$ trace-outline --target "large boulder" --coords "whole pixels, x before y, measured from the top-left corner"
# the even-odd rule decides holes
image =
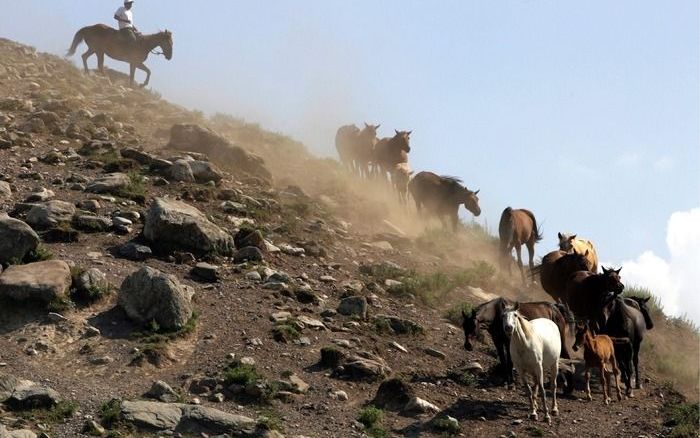
[[[234,170],[271,181],[272,176],[261,157],[250,153],[238,146],[232,144],[226,139],[212,131],[194,124],[174,124],[171,129],[171,138],[167,147],[177,150],[199,152],[204,153],[216,162],[223,163]]]
[[[105,193],[118,194],[131,183],[128,175],[123,173],[118,172],[104,175],[95,179],[88,184],[85,189],[86,192],[101,194]]]
[[[72,218],[76,211],[75,206],[71,203],[58,200],[52,200],[45,203],[33,205],[27,213],[26,222],[36,229],[50,229],[62,224],[69,224],[72,220]]]
[[[8,182],[0,180],[0,199],[6,199],[11,197],[12,196],[12,192],[10,184]]]
[[[25,222],[10,217],[6,214],[2,213],[0,216],[0,265],[5,265],[11,262],[23,260],[27,254],[36,249],[39,243],[39,238],[35,231]]]
[[[166,403],[151,401],[130,401],[126,400],[121,402],[121,416],[123,420],[141,429],[152,431],[161,431],[178,432],[188,434],[228,434],[239,437],[252,437],[261,435],[256,429],[257,424],[254,419],[240,415],[229,413],[205,406],[179,403]]]
[[[41,301],[47,303],[64,298],[71,287],[71,275],[70,268],[66,262],[58,260],[52,260],[20,265],[14,265],[7,268],[0,276],[0,297],[5,297],[19,301],[32,300]]]
[[[148,323],[154,320],[162,328],[168,330],[176,330],[182,328],[192,316],[192,306],[191,299],[194,294],[194,290],[188,286],[180,284],[176,277],[149,267],[144,267],[126,277],[121,286],[118,296],[118,303],[130,318],[139,323]]]
[[[206,216],[196,208],[183,202],[161,198],[157,198],[150,206],[146,215],[143,233],[144,237],[151,242],[153,248],[165,252],[170,252],[176,250],[185,250],[198,255],[211,254],[217,254],[225,256],[231,255],[235,249],[232,237],[224,230],[208,220]]]

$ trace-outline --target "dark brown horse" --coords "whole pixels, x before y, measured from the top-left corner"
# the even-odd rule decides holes
[[[575,272],[580,271],[586,271],[588,267],[586,256],[575,252],[569,253],[560,250],[556,250],[549,253],[543,257],[541,263],[530,272],[532,276],[539,274],[540,283],[543,289],[557,302],[561,303],[569,277]]]
[[[378,141],[374,148],[374,154],[373,162],[378,176],[383,180],[387,180],[387,174],[392,173],[398,163],[408,163],[408,154],[411,149],[409,144],[411,131],[401,131],[395,130],[395,135],[390,138],[383,138]]]
[[[508,384],[513,383],[512,374],[512,362],[510,357],[509,340],[503,328],[502,317],[503,309],[515,303],[505,298],[497,298],[480,305],[475,308],[468,314],[462,311],[463,321],[462,325],[465,337],[464,348],[468,351],[473,351],[473,341],[481,338],[481,330],[488,332],[496,349],[500,363],[501,370],[506,378]],[[555,304],[547,302],[530,302],[528,303],[520,303],[518,311],[529,320],[540,318],[546,318],[555,322],[560,332],[562,346],[561,351],[561,358],[572,359],[572,354],[569,344],[569,329],[566,318],[560,309]],[[567,384],[566,391],[570,392],[573,388],[573,377],[570,373],[566,375]]]
[[[534,269],[534,244],[542,239],[542,235],[539,229],[534,215],[531,211],[524,209],[514,209],[507,207],[502,213],[499,224],[499,233],[501,254],[503,263],[507,265],[509,274],[511,274],[511,265],[512,261],[511,254],[514,248],[516,252],[517,262],[520,270],[523,283],[526,283],[526,278],[522,263],[521,248],[523,244],[527,246],[529,258],[529,267],[531,271]]]
[[[580,319],[592,319],[598,317],[603,307],[615,297],[623,292],[624,287],[619,275],[620,269],[615,270],[603,267],[603,274],[595,274],[589,271],[579,271],[572,274],[569,278],[566,285],[563,300],[576,317]]]
[[[647,327],[654,327],[649,315],[649,311],[646,307],[647,302],[642,299],[632,299],[616,296],[602,308],[596,319],[601,333],[608,335],[613,338],[629,338],[630,344],[615,345],[616,358],[621,370],[622,379],[625,383],[627,395],[633,397],[631,380],[633,368],[635,376],[635,388],[642,389],[642,382],[639,372],[639,352]]]
[[[373,160],[374,148],[377,141],[377,130],[381,125],[372,125],[365,123],[365,127],[361,130],[354,125],[348,125],[340,127],[337,132],[335,141],[336,147],[340,160],[348,169],[352,173],[354,173],[361,177],[369,178],[370,174],[370,164]]]
[[[418,213],[422,216],[424,207],[433,215],[439,218],[446,227],[446,218],[451,218],[453,230],[457,229],[459,221],[458,211],[461,204],[475,216],[479,216],[481,212],[479,205],[478,190],[472,191],[463,186],[459,178],[444,176],[439,176],[431,172],[422,171],[415,175],[408,184],[408,189],[414,199]]]
[[[104,74],[104,56],[106,55],[116,60],[123,61],[130,64],[130,85],[134,84],[135,72],[137,68],[147,73],[147,77],[142,86],[148,85],[151,75],[151,71],[144,64],[148,56],[155,48],[160,47],[167,60],[172,58],[173,41],[171,32],[166,30],[155,34],[141,36],[135,44],[125,40],[117,30],[103,24],[98,24],[80,29],[75,35],[67,56],[73,56],[79,44],[84,41],[89,48],[82,56],[85,72],[88,72],[87,59],[94,54],[97,55],[99,71]]]

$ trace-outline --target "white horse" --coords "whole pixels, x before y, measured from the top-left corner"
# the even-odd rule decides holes
[[[508,307],[503,303],[503,329],[510,338],[510,354],[512,359],[513,367],[524,381],[528,389],[532,411],[529,417],[538,420],[537,401],[538,392],[541,388],[546,422],[551,423],[551,418],[547,406],[544,385],[544,371],[549,369],[552,384],[553,400],[551,414],[558,415],[558,409],[556,395],[557,384],[558,362],[561,350],[561,339],[558,327],[553,321],[545,318],[540,318],[528,321],[517,311],[520,304],[516,303],[513,307]],[[534,379],[535,388],[534,394],[530,385],[529,376]]]

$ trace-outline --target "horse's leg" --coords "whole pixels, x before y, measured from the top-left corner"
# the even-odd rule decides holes
[[[535,391],[534,393],[529,381],[525,377],[525,383],[529,394],[530,402],[531,412],[528,417],[537,421],[538,418],[536,400],[536,396],[537,386],[535,387]]]
[[[634,346],[633,355],[633,360],[635,371],[635,389],[643,389],[642,381],[641,381],[639,373],[639,356],[640,342],[636,342]]]
[[[151,71],[148,67],[147,68],[143,62],[136,67],[145,72],[146,72],[147,76],[145,82],[140,86],[145,87],[149,84],[149,83],[151,75]]]
[[[612,367],[613,377],[615,381],[618,402],[619,401],[623,400],[622,399],[621,391],[619,383],[618,376],[620,372],[614,355],[612,355],[611,359],[611,363]]]
[[[603,392],[604,396],[604,404],[608,405],[610,402],[610,400],[608,388],[606,384],[606,376],[605,363],[602,359],[599,364],[600,378]]]
[[[590,384],[590,380],[591,374],[590,369],[588,365],[586,365],[584,373],[586,384],[586,391],[588,400],[591,401],[593,400],[591,393]]]
[[[547,405],[546,398],[546,392],[544,386],[544,376],[543,370],[541,365],[539,365],[536,371],[537,375],[536,376],[536,383],[542,392],[543,407],[545,414],[545,421],[551,425],[551,419]]]
[[[103,75],[105,75],[104,66],[104,52],[97,52],[98,66],[98,68],[99,72]]]
[[[535,243],[534,240],[530,240],[527,244],[528,253],[529,259],[529,272],[532,272],[534,269],[534,253],[535,255],[534,247]]]
[[[552,382],[552,396],[553,398],[551,414],[557,416],[559,412],[558,408],[557,399],[556,391],[557,393],[557,386],[558,364],[558,360],[557,360],[550,371],[550,374]]]
[[[521,275],[523,283],[524,285],[526,282],[523,265],[522,260],[521,249],[521,245],[517,244],[515,246],[517,258],[517,260]]]
[[[82,55],[82,59],[85,73],[89,73],[88,65],[87,62],[88,58],[94,54],[95,52],[92,48],[88,47],[88,50]]]

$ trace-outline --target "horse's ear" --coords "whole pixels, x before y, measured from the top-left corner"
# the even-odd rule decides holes
[[[364,122],[365,127],[368,128],[369,128],[370,125],[367,124],[367,122]]]
[[[567,239],[570,241],[574,241],[572,240],[576,239],[577,235],[575,234],[573,235],[572,235]]]
[[[377,124],[375,127],[375,129],[379,129],[379,128],[381,125],[382,124]]]
[[[514,311],[518,311],[520,303],[519,302],[515,302],[513,309]]]
[[[589,255],[589,251],[587,248],[584,254],[584,256],[588,256]]]
[[[562,232],[558,232],[558,238],[561,240],[563,237],[561,233]]]
[[[472,194],[477,195],[480,191],[480,189],[478,189]]]
[[[615,271],[616,274],[619,274],[622,268],[622,267],[616,270]]]
[[[399,134],[399,131],[395,129],[396,136],[397,135]]]
[[[610,270],[606,269],[607,268],[603,266],[602,269],[604,274],[607,274],[609,271]]]
[[[412,130],[411,130],[407,132],[407,135],[411,135],[412,134]]]

